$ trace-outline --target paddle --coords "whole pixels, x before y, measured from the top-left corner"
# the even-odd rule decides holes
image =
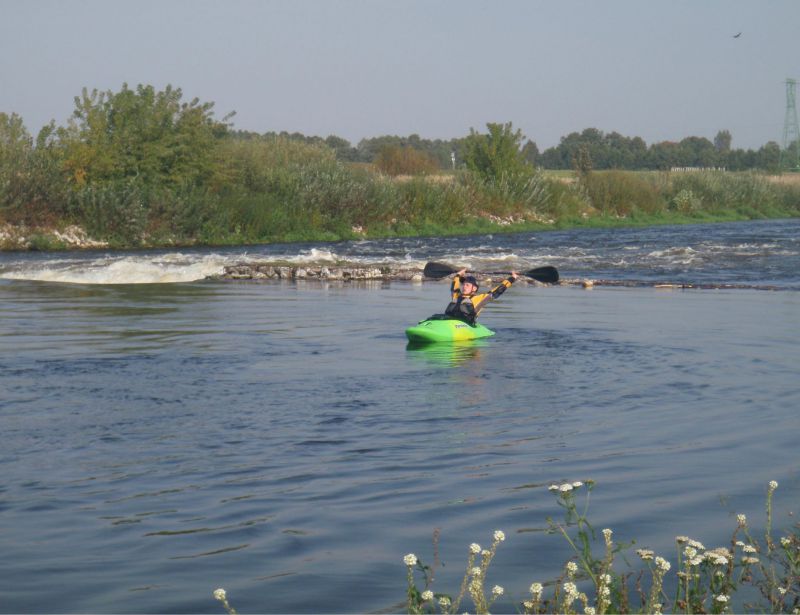
[[[559,281],[559,274],[556,268],[552,266],[544,266],[520,273],[523,275],[544,283],[549,283],[553,284]],[[436,279],[445,277],[460,270],[444,263],[432,262],[428,262],[424,268],[423,274],[427,277]]]

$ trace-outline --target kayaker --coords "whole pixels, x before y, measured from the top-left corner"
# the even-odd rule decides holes
[[[466,275],[466,269],[462,269],[456,273],[451,285],[452,300],[445,310],[447,316],[461,320],[470,324],[474,324],[480,312],[486,304],[502,295],[514,282],[518,277],[518,272],[512,271],[510,276],[488,292],[484,293],[477,293],[480,285],[474,275]]]

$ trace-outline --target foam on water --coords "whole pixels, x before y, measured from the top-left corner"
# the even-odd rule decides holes
[[[104,257],[89,261],[81,260],[57,260],[26,264],[18,268],[0,273],[0,277],[7,279],[84,284],[149,284],[191,282],[222,274],[225,265],[229,259],[213,254],[200,257],[183,255],[178,253],[155,257],[149,256]]]

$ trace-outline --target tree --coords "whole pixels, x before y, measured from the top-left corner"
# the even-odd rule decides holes
[[[699,137],[687,137],[680,142],[679,146],[682,156],[682,163],[678,166],[707,168],[717,166],[718,157],[716,148],[712,142],[705,138]]]
[[[486,123],[488,134],[481,134],[472,129],[465,143],[464,158],[468,169],[487,179],[498,179],[505,175],[519,175],[530,171],[531,167],[527,163],[521,149],[521,143],[524,137],[520,130],[513,131],[512,122],[506,124]]]
[[[212,174],[215,160],[213,153],[216,142],[227,130],[227,116],[220,122],[213,118],[213,103],[201,103],[196,98],[190,102],[183,102],[180,88],[167,87],[159,93],[151,86],[139,85],[134,91],[125,84],[119,93],[82,90],[81,96],[75,98],[75,111],[68,127],[60,131],[59,137],[66,150],[66,163],[75,184],[133,178],[151,185],[163,184],[170,185],[200,184]]]
[[[32,150],[32,138],[25,127],[21,117],[14,113],[10,115],[0,112],[0,210],[5,210],[17,204],[21,181]]]
[[[330,135],[325,140],[326,145],[335,151],[337,159],[345,161],[353,162],[357,160],[358,153],[348,140],[334,135]]]
[[[731,151],[732,137],[731,133],[727,130],[720,130],[717,134],[714,139],[714,146],[719,154],[726,154]]]
[[[778,173],[780,170],[781,146],[776,142],[770,141],[759,149],[756,156],[756,163],[757,167],[765,170],[771,173]]]
[[[537,144],[533,141],[529,139],[523,147],[522,150],[522,155],[526,161],[530,164],[534,166],[537,164],[540,153]]]

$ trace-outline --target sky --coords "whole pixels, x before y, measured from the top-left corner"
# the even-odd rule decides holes
[[[32,135],[51,120],[65,125],[83,88],[119,91],[123,84],[181,87],[185,99],[213,102],[217,119],[235,110],[234,128],[261,133],[287,131],[319,136],[338,135],[356,145],[361,138],[416,134],[432,140],[465,137],[472,128],[484,133],[486,122],[511,122],[542,149],[557,145],[562,137],[589,127],[643,138],[648,144],[698,135],[712,140],[719,130],[731,131],[734,148],[758,148],[771,140],[781,144],[786,107],[786,78],[800,78],[800,0],[500,0],[91,0],[0,0],[0,112],[19,114]]]

